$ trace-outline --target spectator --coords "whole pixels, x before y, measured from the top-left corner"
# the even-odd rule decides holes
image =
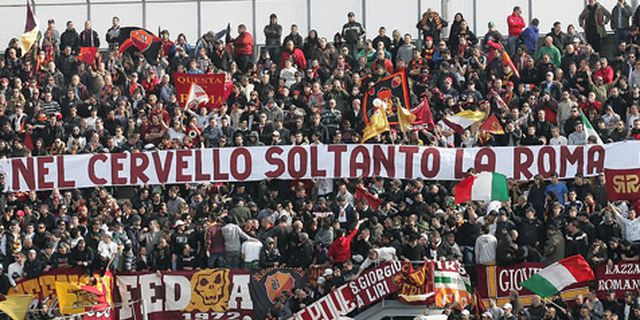
[[[98,33],[92,29],[92,25],[91,21],[87,20],[84,24],[84,30],[80,33],[79,38],[79,47],[100,47],[100,39]]]
[[[60,51],[64,51],[66,47],[70,47],[75,53],[80,48],[81,42],[78,34],[75,29],[72,21],[68,21],[66,25],[66,29],[60,37]]]
[[[528,53],[532,55],[536,52],[537,42],[539,31],[538,27],[539,25],[539,20],[535,17],[531,22],[529,26],[520,33],[519,37],[522,42],[526,48]]]
[[[519,42],[519,37],[522,32],[526,26],[525,22],[521,15],[522,11],[518,5],[513,8],[512,14],[507,17],[508,33],[508,50],[511,55],[514,55],[516,51],[516,48]]]
[[[355,57],[358,48],[364,41],[366,31],[361,23],[357,22],[355,18],[355,13],[349,12],[347,16],[348,18],[348,22],[342,26],[341,36],[344,40],[346,45],[349,49],[350,54]]]
[[[586,34],[587,42],[592,46],[595,51],[600,51],[602,46],[602,40],[606,35],[605,25],[611,20],[611,16],[610,12],[595,0],[589,0],[587,5],[582,12],[579,17],[580,26],[584,28]]]
[[[626,0],[618,0],[616,4],[611,11],[611,29],[615,31],[616,46],[628,38],[629,28],[630,25],[629,20],[633,14],[632,9],[630,5],[626,3]]]
[[[264,27],[266,50],[269,52],[270,56],[277,60],[280,55],[280,48],[282,37],[282,26],[278,22],[278,18],[276,14],[272,13],[269,19],[269,24]]]

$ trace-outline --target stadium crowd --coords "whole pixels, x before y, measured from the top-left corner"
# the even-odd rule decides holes
[[[367,32],[352,13],[336,35],[300,34],[295,24],[286,32],[274,13],[264,31],[267,45],[256,55],[253,37],[242,24],[228,42],[209,31],[192,44],[182,33],[173,38],[167,29],[160,33],[163,44],[158,65],[151,65],[138,55],[118,55],[116,38],[121,24],[116,16],[106,35],[93,30],[89,20],[79,33],[70,20],[62,31],[51,19],[40,43],[24,56],[14,38],[0,60],[0,157],[17,157],[68,154],[129,152],[183,148],[350,143],[360,143],[364,127],[362,97],[371,84],[395,71],[406,70],[413,106],[426,96],[435,119],[435,128],[418,127],[407,134],[395,129],[366,142],[450,147],[586,144],[598,142],[596,136],[587,136],[579,111],[584,111],[604,143],[640,139],[640,13],[621,0],[610,11],[594,0],[589,0],[579,19],[584,34],[575,26],[555,22],[549,33],[541,32],[538,19],[525,23],[518,6],[507,16],[508,30],[498,30],[492,21],[485,30],[472,30],[460,12],[449,22],[430,8],[416,24],[421,38],[417,41],[405,30]],[[590,178],[579,175],[567,181],[537,177],[531,182],[509,181],[510,202],[453,204],[452,182],[372,178],[358,180],[332,179],[122,187],[1,194],[0,203],[0,292],[5,293],[21,279],[32,278],[54,268],[80,267],[92,271],[191,270],[206,267],[219,267],[256,269],[283,265],[307,268],[320,265],[325,269],[318,281],[286,298],[272,312],[273,319],[284,319],[377,262],[389,260],[459,259],[465,265],[509,265],[524,261],[553,262],[578,253],[593,264],[640,260],[640,219],[636,218],[639,203],[607,202],[604,174]],[[536,300],[531,308],[523,308],[515,297],[510,305],[491,307],[484,320],[554,320],[569,317],[582,320],[639,320],[640,312],[636,291],[600,302],[592,293],[569,315]],[[185,110],[179,106],[170,74],[176,71],[196,74],[225,72],[233,90],[220,109]],[[458,134],[441,120],[466,108],[495,114],[506,133],[498,135],[474,129]],[[81,47],[99,47],[104,38],[110,48],[92,66],[75,59]],[[615,32],[617,48],[611,57],[600,54],[608,23]],[[355,195],[355,187],[364,188],[385,202],[376,210]],[[509,54],[517,71],[493,55],[496,46]],[[452,311],[453,318],[469,319],[469,312]]]

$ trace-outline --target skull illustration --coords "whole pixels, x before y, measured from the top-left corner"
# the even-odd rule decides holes
[[[226,312],[228,308],[228,303],[230,292],[229,269],[206,269],[197,272],[192,276],[191,281],[192,292],[191,299],[186,311],[196,311],[205,312],[209,311],[220,312]]]

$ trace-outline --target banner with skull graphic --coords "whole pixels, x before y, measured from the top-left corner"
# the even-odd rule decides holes
[[[119,320],[132,319],[141,319],[142,314],[147,314],[149,320],[181,319],[185,320],[228,319],[242,319],[246,317],[252,318],[254,306],[250,290],[251,276],[247,270],[221,269],[205,269],[194,271],[183,271],[156,273],[143,273],[121,274],[116,277],[117,290],[116,301],[121,302],[121,307],[117,309],[116,315]]]

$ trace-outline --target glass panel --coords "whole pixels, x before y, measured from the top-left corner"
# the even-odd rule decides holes
[[[142,3],[122,4],[95,4],[91,3],[91,16],[94,29],[99,33],[101,42],[100,46],[103,48],[107,48],[106,37],[106,32],[112,25],[112,18],[117,15],[120,19],[121,26],[142,26]],[[155,32],[152,28],[149,30]]]
[[[578,22],[578,18],[583,8],[583,1],[568,1],[546,0],[533,0],[533,17],[540,19],[540,34],[543,35],[551,31],[554,21],[561,21],[563,25],[563,28],[566,32],[566,28],[569,24],[573,24],[576,27],[578,31],[583,32],[582,28],[579,27]]]
[[[420,15],[418,11],[418,1],[412,0],[405,0],[405,5],[395,7],[394,10],[389,11],[389,0],[368,0],[366,4],[368,32],[368,37],[372,38],[376,37],[380,26],[384,26],[387,30],[387,36],[391,37],[392,30],[398,29],[402,34],[411,33],[415,39],[418,33],[416,28],[416,24]]]
[[[172,39],[176,39],[179,33],[184,33],[194,44],[198,37],[197,30],[197,5],[194,1],[187,3],[165,3],[161,4],[155,3],[147,3],[147,28],[154,33],[158,33],[158,29],[167,29],[170,33]],[[181,14],[176,14],[178,12]]]
[[[362,22],[362,8],[360,0],[328,0],[324,1],[312,1],[311,8],[311,27],[318,31],[319,36],[324,37],[332,41],[334,35],[342,30],[342,26],[347,22],[347,16],[348,12],[353,11],[356,16],[356,20]],[[375,35],[377,26],[372,25],[373,30],[367,30],[367,36]]]
[[[240,24],[245,24],[249,32],[253,34],[252,15],[252,5],[251,1],[217,1],[213,2],[202,2],[202,32],[212,31],[217,32],[226,28],[227,23],[231,23],[231,33],[232,37],[237,36],[237,26]],[[198,38],[188,38],[187,40],[194,45]]]
[[[266,0],[264,1],[257,1],[257,42],[261,44],[265,44],[264,28],[269,22],[270,13],[275,13],[278,17],[278,22],[283,28],[283,34],[282,39],[290,33],[290,28],[292,24],[297,24],[299,32],[303,37],[306,37],[308,33],[307,26],[307,13],[306,0]],[[311,27],[314,28],[313,24]]]
[[[481,1],[478,1],[477,11],[478,23],[478,29],[477,36],[482,37],[488,32],[488,22],[494,22],[498,31],[506,38],[508,35],[507,17],[511,15],[515,6],[520,6],[522,12],[522,16],[526,24],[529,25],[528,16],[529,15],[528,8],[528,0],[514,0],[506,2],[497,1],[492,3],[491,6],[480,5]]]

